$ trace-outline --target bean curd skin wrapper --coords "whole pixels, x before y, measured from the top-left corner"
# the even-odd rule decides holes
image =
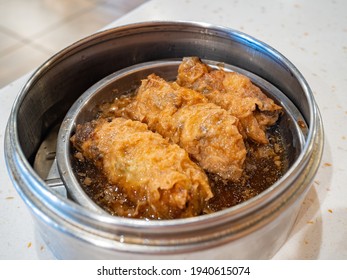
[[[126,207],[117,200],[113,200],[113,210],[116,215],[137,218],[160,219],[171,219],[197,216],[203,213],[207,202],[213,195],[209,186],[207,177],[203,170],[190,159],[187,152],[177,145],[171,143],[156,133],[149,131],[146,124],[122,118],[115,118],[111,120],[100,119],[77,126],[76,133],[71,139],[72,145],[97,167],[101,170],[111,184],[117,185],[124,194],[127,200]],[[133,207],[128,207],[130,203]]]
[[[232,115],[239,119],[241,126],[240,132],[243,133],[244,138],[251,138],[255,143],[268,144],[268,140],[266,136],[266,130],[275,124],[282,112],[282,108],[264,94],[261,89],[254,85],[248,77],[235,72],[228,72],[220,69],[218,70],[211,69],[197,57],[186,57],[180,65],[178,70],[177,83],[182,86],[195,90],[201,93],[211,102],[226,110]]]
[[[151,130],[157,132],[174,143],[185,149],[194,160],[205,170],[211,173],[217,174],[224,179],[236,181],[241,177],[243,170],[243,164],[246,157],[246,151],[242,136],[238,129],[239,123],[238,119],[231,115],[225,110],[214,104],[209,102],[201,93],[179,86],[176,82],[172,83],[168,82],[156,75],[152,74],[147,77],[142,83],[137,93],[135,102],[127,108],[131,118],[146,123]]]

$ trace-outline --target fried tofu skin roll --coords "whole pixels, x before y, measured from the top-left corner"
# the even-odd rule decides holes
[[[206,175],[201,168],[191,161],[187,153],[177,145],[171,144],[160,135],[149,130],[146,124],[122,118],[115,118],[111,120],[100,119],[78,126],[75,134],[71,139],[73,146],[79,151],[99,169],[104,173],[110,183],[117,185],[125,195],[126,200],[132,204],[133,208],[127,211],[122,210],[122,204],[114,200],[113,210],[118,215],[137,218],[162,219],[171,219],[197,216],[203,213],[207,201],[213,196]]]
[[[153,74],[143,81],[137,93],[135,101],[129,108],[132,112],[133,118],[139,121],[146,123],[151,130],[157,132],[172,142],[177,144],[188,152],[191,157],[205,170],[211,173],[217,174],[224,179],[236,181],[241,177],[243,169],[243,164],[246,157],[246,151],[242,136],[239,132],[238,127],[238,120],[225,110],[214,104],[210,103],[202,94],[192,90],[181,87],[176,83],[170,83]]]
[[[212,70],[197,57],[188,57],[183,59],[178,71],[177,82],[180,85],[197,91],[203,93],[208,100],[226,110],[239,119],[243,129],[242,133],[257,143],[267,144],[268,140],[266,136],[266,129],[275,124],[281,114],[282,108],[276,104],[273,100],[269,98],[245,76],[235,72],[228,72],[221,70]]]

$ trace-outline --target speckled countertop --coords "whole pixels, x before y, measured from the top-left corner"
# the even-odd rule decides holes
[[[347,259],[347,171],[347,49],[347,1],[342,0],[322,1],[311,0],[295,1],[289,0],[275,1],[265,0],[261,1],[193,0],[178,1],[164,0],[152,0],[113,23],[109,27],[117,26],[129,23],[152,20],[182,20],[197,21],[226,26],[246,33],[270,45],[279,51],[291,61],[305,77],[312,89],[322,115],[325,129],[325,150],[320,168],[300,212],[299,218],[287,242],[274,257],[274,259]],[[3,148],[4,131],[11,107],[18,92],[29,76],[27,75],[0,90],[0,137],[1,141],[0,152],[0,259],[49,259],[54,258],[41,239],[34,234],[33,222],[28,210],[14,188],[8,176],[4,161]]]

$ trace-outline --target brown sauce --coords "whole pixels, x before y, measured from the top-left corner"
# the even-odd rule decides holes
[[[269,144],[257,144],[249,140],[244,141],[248,151],[244,167],[244,171],[240,180],[235,183],[226,181],[213,174],[207,174],[214,197],[210,199],[206,208],[206,213],[215,212],[241,203],[259,194],[272,185],[279,179],[280,179],[288,167],[285,145],[279,126],[276,124],[266,132],[269,140]],[[103,209],[113,215],[122,216],[126,213],[131,212],[134,206],[128,201],[126,196],[118,186],[110,184],[100,170],[96,169],[93,164],[89,162],[77,151],[73,149],[72,165],[75,173],[82,187],[89,197]],[[109,117],[114,116],[115,111],[120,112],[120,117],[123,114],[121,108],[113,108],[111,104],[102,104],[98,117]],[[126,106],[132,97],[121,97],[123,102],[117,103]]]
[[[283,140],[279,128],[276,124],[268,133],[269,144],[265,145],[256,144],[247,140],[246,143],[248,152],[245,162],[244,171],[240,181],[235,183],[231,182],[224,182],[217,177],[210,174],[208,175],[214,196],[208,203],[208,208],[212,213],[241,203],[261,193],[281,178],[287,168],[287,164]]]

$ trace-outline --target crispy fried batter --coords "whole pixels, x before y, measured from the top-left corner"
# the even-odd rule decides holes
[[[115,213],[125,215],[129,217],[144,217],[158,219],[166,219],[196,216],[202,213],[207,201],[213,196],[208,181],[207,177],[201,168],[191,161],[187,153],[177,145],[171,144],[159,134],[149,131],[146,124],[122,118],[116,118],[112,120],[100,119],[78,126],[75,134],[71,139],[72,144],[88,159],[92,161],[105,175],[110,183],[118,185],[127,198],[134,206],[132,210],[125,213],[122,209],[114,209]],[[115,200],[115,207],[120,207]]]
[[[139,89],[135,101],[128,109],[131,113],[133,118],[147,124],[150,129],[161,134],[164,137],[177,144],[188,152],[193,159],[197,161],[202,168],[212,173],[217,174],[223,178],[228,180],[237,181],[242,174],[243,165],[246,155],[246,151],[242,136],[238,130],[238,119],[232,116],[226,111],[213,103],[209,103],[203,95],[193,90],[187,89],[180,86],[176,83],[169,83],[153,74],[144,79]]]
[[[234,72],[227,72],[223,70],[211,70],[207,65],[203,64],[199,58],[195,57],[188,57],[183,59],[178,71],[177,82],[181,86],[190,88],[204,94],[207,99],[223,108],[239,119],[244,131],[240,131],[256,142],[264,144],[268,143],[265,131],[270,126],[274,125],[278,118],[281,112],[281,107],[275,104],[273,100],[269,98],[245,76]]]

